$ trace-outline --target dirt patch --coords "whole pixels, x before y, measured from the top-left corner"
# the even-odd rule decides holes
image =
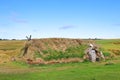
[[[83,59],[78,58],[74,58],[62,59],[56,60],[44,61],[44,60],[40,58],[36,60],[32,60],[28,59],[25,61],[29,64],[51,64],[64,63],[77,62],[83,62]]]

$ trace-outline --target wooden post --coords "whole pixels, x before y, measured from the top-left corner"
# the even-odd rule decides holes
[[[30,37],[26,36],[27,40],[30,41],[32,36],[30,34]]]

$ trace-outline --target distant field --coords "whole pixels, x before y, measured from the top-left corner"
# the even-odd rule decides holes
[[[100,45],[100,47],[101,47],[106,50],[111,49],[116,49],[120,50],[120,39],[106,39],[104,40],[96,40],[96,43]]]
[[[120,56],[120,39],[106,39],[104,40],[96,40],[96,44],[97,44],[101,47],[103,52],[106,53],[105,55],[111,54],[109,56],[113,57]]]
[[[0,63],[7,62],[9,61],[11,57],[18,55],[20,53],[20,49],[23,49],[21,48],[25,45],[24,44],[25,41],[9,40],[4,40],[6,41],[1,40],[0,43]]]
[[[4,53],[8,55],[17,54],[16,52],[15,54],[16,51],[21,49],[24,45],[24,42],[26,41],[22,41],[12,40],[7,40],[5,41],[0,41],[0,53]],[[12,53],[12,51],[13,51],[13,52]],[[15,52],[14,53],[14,51],[15,51]]]
[[[93,63],[89,62],[69,63],[56,64],[48,65],[31,65],[27,64],[24,62],[9,62],[5,61],[5,59],[9,58],[10,57],[18,54],[20,50],[23,46],[24,45],[24,41],[0,41],[0,61],[2,61],[4,60],[4,62],[0,64],[0,80],[120,80],[120,58],[118,54],[117,57],[111,58],[107,60],[106,61]],[[96,40],[96,43],[101,47],[104,52],[107,52],[112,53],[108,50],[111,49],[116,50],[120,50],[120,47],[119,40],[114,40],[115,39],[111,40]]]

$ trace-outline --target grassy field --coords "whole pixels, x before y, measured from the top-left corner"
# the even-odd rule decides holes
[[[31,65],[27,64],[24,62],[5,62],[1,64],[0,65],[0,80],[120,80],[120,58],[119,56],[107,60],[103,62],[98,62],[94,63],[88,62],[70,63],[55,64],[43,65]],[[21,49],[23,44],[24,44],[24,41],[9,41],[7,42],[11,42],[8,44],[7,45],[5,41],[2,42],[0,42],[0,54],[4,54],[4,53],[9,56],[10,54],[13,55],[15,54],[16,50]],[[110,49],[115,49],[119,50],[120,48],[119,40],[97,40],[96,43],[101,46],[102,49],[107,52]],[[12,50],[14,52],[10,53],[8,52]],[[0,59],[1,61],[3,58]],[[9,45],[9,47],[6,46]],[[10,43],[12,42],[12,44]],[[3,50],[4,49],[6,50]]]
[[[119,78],[120,72],[120,67],[119,69],[120,63],[116,63],[108,62],[110,63],[106,62],[108,63],[107,65],[105,61],[104,63],[91,63],[88,62],[84,63],[75,63],[61,64],[45,65],[24,65],[22,64],[20,68],[20,63],[18,68],[18,65],[15,65],[10,67],[10,66],[8,67],[0,68],[0,80],[120,80],[120,76]],[[3,71],[4,70],[6,71]]]
[[[111,49],[119,49],[120,51],[120,39],[107,39],[103,40],[96,40],[96,43],[100,45],[99,46],[106,50]]]

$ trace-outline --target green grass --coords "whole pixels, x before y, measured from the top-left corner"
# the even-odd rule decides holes
[[[77,63],[69,63],[63,64],[65,63],[60,64],[44,65],[31,65],[27,64],[24,62],[8,62],[1,64],[0,65],[0,80],[120,80],[120,58],[119,56],[114,58],[106,60],[105,62],[99,62],[93,63],[89,62]],[[64,57],[68,58],[66,56],[70,57],[71,54],[72,58],[74,56],[82,57],[84,49],[87,47],[85,46],[78,47],[72,47],[67,49],[66,52],[68,54],[64,55],[60,55],[64,53],[62,52],[60,52],[48,50],[44,51],[45,55],[48,54],[52,54],[50,58],[53,59],[57,57],[58,58]],[[114,40],[96,40],[96,42],[102,49],[105,55],[106,56],[110,56],[111,52],[109,52],[109,49],[113,49],[120,50],[120,44],[114,44],[114,42],[119,42],[120,40],[116,40],[112,39]],[[18,41],[8,41],[8,43],[5,42],[7,41],[0,41],[0,48],[1,53],[9,54],[9,51],[14,49],[17,50],[17,49],[22,47],[23,43],[24,42]],[[36,57],[40,57],[42,55],[39,55],[36,51]],[[57,55],[56,54],[56,53],[62,53]],[[8,51],[7,53],[5,52]],[[3,50],[4,49],[6,50]]]
[[[120,79],[119,74],[120,76],[120,67],[119,69],[120,64],[104,65],[106,64],[96,63],[92,63],[86,62],[88,63],[76,63],[60,64],[49,65],[37,66],[31,66],[33,67],[28,66],[28,68],[27,69],[25,68],[27,70],[29,67],[30,71],[29,69],[27,72],[23,70],[19,71],[20,72],[3,73],[0,73],[0,80],[118,80]],[[20,71],[24,71],[22,72]]]

